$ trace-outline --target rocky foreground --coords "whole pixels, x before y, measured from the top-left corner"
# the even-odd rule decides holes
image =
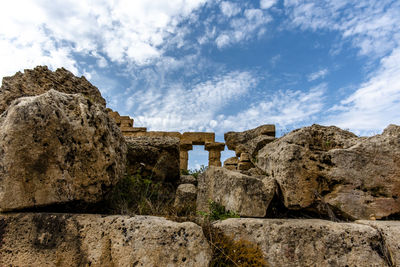
[[[4,78],[0,94],[0,266],[400,266],[400,133],[400,126],[389,125],[382,134],[371,137],[360,137],[336,127],[314,125],[296,130],[280,138],[275,138],[275,126],[267,125],[243,132],[230,132],[225,134],[226,145],[237,154],[225,162],[224,167],[210,167],[199,175],[180,175],[179,139],[171,137],[124,137],[114,120],[110,117],[100,92],[84,78],[77,78],[63,68],[53,72],[43,66]],[[158,216],[145,216],[136,214],[149,214]]]

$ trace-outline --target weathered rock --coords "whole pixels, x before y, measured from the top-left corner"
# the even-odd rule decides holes
[[[187,209],[192,209],[194,210],[196,206],[197,190],[196,186],[192,184],[182,184],[180,185],[179,185],[176,191],[174,206],[178,211],[181,211]]]
[[[45,66],[38,66],[32,70],[26,69],[24,73],[18,72],[13,76],[3,78],[2,85],[0,89],[0,114],[6,110],[13,100],[26,96],[33,96],[42,94],[52,89],[57,90],[57,91],[70,94],[81,93],[92,101],[105,107],[106,103],[104,99],[97,88],[88,82],[83,76],[79,78],[74,76],[71,72],[63,68],[57,69],[54,73]]]
[[[180,177],[179,184],[192,184],[196,186],[197,184],[197,179],[192,175],[181,175]]]
[[[102,198],[109,188],[118,182],[125,172],[125,163],[126,145],[119,129],[106,113],[104,108],[79,94],[66,94],[51,90],[46,93],[38,96],[18,98],[0,117],[0,211],[5,211],[73,201],[96,202]]]
[[[179,139],[174,137],[126,137],[127,147],[128,145],[127,162],[127,172],[133,174],[139,172],[143,175],[149,177],[153,180],[165,182],[177,182],[180,177],[180,166],[179,162],[180,158],[179,149]]]
[[[339,216],[352,219],[367,219],[371,217],[380,218],[400,213],[400,126],[390,125],[382,134],[367,138],[359,138],[353,134],[335,127],[328,127],[313,125],[292,132],[276,141],[265,146],[257,156],[256,165],[272,177],[276,179],[282,192],[285,206],[290,209],[314,209],[319,202],[327,203],[334,211]]]
[[[262,251],[265,259],[271,266],[376,266],[389,266],[381,254],[381,250],[382,240],[377,230],[371,227],[364,225],[352,223],[337,223],[315,219],[311,220],[306,220],[292,219],[288,220],[280,219],[244,219],[229,219],[215,223],[214,226],[222,231],[229,236],[233,236],[236,240],[243,239],[254,243],[258,245]]]
[[[209,167],[203,174],[199,175],[198,182],[197,209],[199,211],[209,212],[209,199],[224,206],[228,210],[236,212],[241,216],[250,217],[264,217],[266,213],[269,204],[273,197],[275,190],[275,188],[266,187],[262,179],[245,175],[238,172],[229,170],[221,167]]]
[[[275,125],[263,125],[253,129],[242,132],[229,132],[224,134],[224,138],[227,146],[229,150],[235,150],[236,156],[240,156],[241,153],[249,153],[253,158],[259,150],[267,144],[275,140]]]
[[[246,153],[241,153],[240,156],[240,162],[251,162],[250,154]]]
[[[242,171],[246,171],[250,169],[256,167],[252,164],[254,163],[248,162],[239,162],[237,166],[237,169]]]
[[[237,168],[238,162],[238,158],[236,157],[232,157],[227,159],[226,159],[223,164],[224,168],[226,168],[230,170],[236,170]]]
[[[361,224],[370,226],[374,228],[378,231],[380,239],[379,239],[382,245],[381,250],[384,257],[387,257],[387,260],[391,262],[392,266],[399,266],[400,264],[400,221],[379,221],[361,220],[355,222]]]
[[[71,214],[26,214],[0,215],[0,226],[2,230],[0,237],[0,266],[152,266],[207,266],[211,258],[211,251],[200,226],[190,222],[180,223],[169,221],[163,218],[139,216],[132,217],[124,216],[83,215]]]

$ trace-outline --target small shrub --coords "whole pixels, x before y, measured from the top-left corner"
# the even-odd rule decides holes
[[[200,169],[189,170],[188,173],[193,176],[197,179],[199,175],[203,173],[207,170],[207,166],[202,165],[201,164]]]
[[[171,213],[171,209],[172,209],[175,191],[173,185],[159,182],[155,182],[145,177],[143,177],[139,174],[127,175],[116,185],[108,196],[105,205],[108,212],[113,214],[142,215],[163,215]]]
[[[224,220],[230,218],[240,218],[240,216],[235,212],[226,210],[224,206],[216,202],[210,200],[209,203],[209,207],[210,213],[198,211],[200,212],[197,212],[206,219],[206,221],[210,222],[218,220]]]
[[[210,244],[212,249],[213,255],[211,262],[209,266],[213,267],[234,266],[241,266],[245,267],[256,266],[269,266],[264,259],[261,249],[255,244],[243,239],[237,240],[229,236],[225,235],[222,231],[218,229],[213,227],[209,223],[209,225],[203,227],[204,233]]]

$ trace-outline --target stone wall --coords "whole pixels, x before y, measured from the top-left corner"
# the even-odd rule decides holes
[[[180,132],[147,131],[147,128],[143,127],[133,127],[135,121],[128,116],[121,116],[118,112],[108,109],[109,114],[116,122],[124,137],[172,137],[179,138],[180,142],[180,169],[187,170],[188,166],[188,152],[193,149],[193,145],[201,145],[205,146],[205,150],[209,152],[209,161],[208,166],[222,166],[220,158],[222,152],[225,148],[225,143],[215,142],[215,133],[209,132],[185,132],[181,134]]]

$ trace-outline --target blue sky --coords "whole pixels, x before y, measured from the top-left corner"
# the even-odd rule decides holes
[[[83,1],[16,0],[3,2],[0,11],[0,77],[12,75],[16,72],[39,65],[47,65],[52,69],[65,67],[77,75],[83,75],[99,88],[111,108],[134,118],[136,126],[144,126],[151,130],[178,131],[216,131],[217,141],[223,141],[223,132],[245,130],[264,124],[276,123],[278,135],[296,128],[313,124],[336,125],[362,135],[378,134],[390,123],[400,124],[400,1],[372,0],[349,1],[344,0],[316,1],[284,0],[241,1],[187,0]],[[207,152],[190,153],[190,169],[206,163]],[[232,154],[224,152],[224,158]]]

